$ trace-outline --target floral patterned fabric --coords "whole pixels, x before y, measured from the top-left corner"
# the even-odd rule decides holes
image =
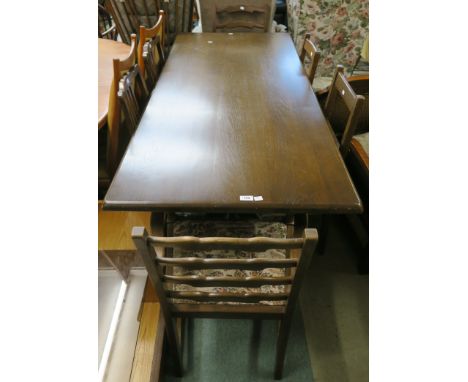
[[[310,32],[312,41],[321,52],[321,56],[315,77],[332,77],[336,65],[340,64],[345,67],[346,75],[350,74],[359,57],[369,30],[368,0],[287,0],[288,12],[288,23],[292,37],[298,51],[302,49],[305,33]]]
[[[262,236],[276,238],[286,238],[287,229],[286,225],[280,222],[268,222],[252,220],[244,221],[232,221],[183,220],[174,222],[173,236],[218,237],[235,237],[244,238]],[[173,257],[226,258],[273,258],[278,259],[285,258],[285,251],[272,249],[265,252],[251,252],[227,250],[195,251],[197,252],[174,249]],[[210,269],[204,270],[192,270],[179,267],[173,267],[173,275],[190,275],[224,277],[246,277],[250,276],[267,277],[282,277],[285,273],[285,269],[275,268],[269,268],[257,271],[243,270]],[[264,285],[259,288],[221,287],[195,287],[183,284],[174,284],[175,290],[180,291],[224,292],[243,293],[284,293],[285,285]],[[286,301],[264,301],[260,303],[271,305],[284,305]],[[195,302],[179,299],[172,299],[173,303],[190,302]],[[234,302],[230,302],[226,304],[240,304]]]

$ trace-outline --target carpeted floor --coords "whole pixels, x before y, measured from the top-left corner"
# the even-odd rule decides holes
[[[357,265],[360,249],[356,243],[345,218],[340,216],[332,219],[326,247],[325,256],[315,255],[300,294],[300,305],[304,319],[305,331],[314,378],[314,382],[365,382],[369,380],[369,351],[368,346],[369,332],[369,275],[362,275],[358,273]]]
[[[278,321],[265,320],[261,321],[246,320],[193,319],[188,322],[184,352],[184,375],[183,379],[174,377],[172,372],[169,355],[165,358],[163,373],[161,380],[165,382],[182,381],[187,382],[226,382],[273,381],[277,329]],[[309,382],[313,380],[302,319],[298,308],[294,315],[293,328],[290,337],[286,356],[283,382],[295,381],[300,382],[305,381]]]

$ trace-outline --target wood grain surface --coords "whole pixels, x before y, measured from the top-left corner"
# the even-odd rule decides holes
[[[122,59],[128,56],[130,50],[130,46],[116,41],[105,39],[98,39],[98,128],[101,128],[107,121],[109,97],[113,76],[113,58],[117,58]]]
[[[148,228],[150,227],[150,213],[146,212],[132,212],[110,211],[102,211],[102,202],[98,200],[98,251],[123,251],[126,253],[135,251],[135,247],[131,237],[131,232],[133,227],[142,225]]]
[[[130,144],[105,198],[105,208],[119,210],[184,211],[246,211],[332,213],[355,213],[361,211],[361,203],[341,157],[331,131],[326,122],[291,39],[287,33],[205,33],[201,34],[179,34],[137,130]],[[262,196],[263,200],[256,202],[239,201],[241,195]]]
[[[135,350],[130,382],[155,382],[159,380],[160,367],[162,352],[162,348],[164,333],[164,325],[160,316],[160,305],[157,303],[144,303],[142,313],[136,346]]]

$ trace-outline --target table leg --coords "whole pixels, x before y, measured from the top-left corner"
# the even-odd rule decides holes
[[[308,227],[315,228],[318,230],[319,240],[317,247],[317,253],[320,255],[324,255],[325,253],[326,244],[328,239],[328,235],[330,220],[330,215],[314,215],[310,214],[312,215],[308,215]]]

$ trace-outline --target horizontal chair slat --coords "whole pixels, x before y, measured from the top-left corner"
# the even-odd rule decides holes
[[[173,291],[167,291],[166,295],[171,298],[184,299],[206,302],[217,302],[221,301],[228,302],[242,302],[246,303],[250,302],[269,301],[287,300],[289,295],[286,293],[250,293],[208,292],[195,291],[191,292]]]
[[[216,25],[216,29],[233,28],[256,28],[263,29],[265,26],[262,24],[253,22],[243,21],[230,21],[232,22],[228,22],[217,24]]]
[[[177,304],[171,304],[170,308],[173,315],[177,317],[217,318],[234,318],[243,319],[248,318],[271,319],[277,319],[283,317],[285,310],[285,305],[230,305],[208,304],[191,304],[179,303]]]
[[[270,249],[296,249],[303,247],[303,238],[280,239],[263,237],[243,238],[217,237],[213,237],[199,238],[190,236],[168,237],[159,237],[151,236],[147,239],[156,246],[179,248],[189,250],[217,250],[215,249],[231,250],[264,251]]]
[[[217,13],[236,13],[240,11],[248,13],[255,13],[253,12],[261,13],[265,13],[265,8],[257,6],[247,5],[248,6],[243,6],[242,9],[238,6],[229,6],[221,7],[217,6],[216,9]]]
[[[183,276],[163,275],[163,281],[168,282],[172,282],[178,284],[185,284],[197,287],[212,287],[216,286],[223,287],[260,287],[263,285],[287,285],[292,283],[292,277],[249,277],[237,278],[233,277],[189,276]]]
[[[203,259],[195,257],[176,258],[162,257],[156,257],[155,262],[161,264],[175,266],[179,266],[190,269],[230,269],[253,270],[259,270],[267,268],[289,268],[297,266],[297,259],[265,259],[261,258],[247,259]]]

